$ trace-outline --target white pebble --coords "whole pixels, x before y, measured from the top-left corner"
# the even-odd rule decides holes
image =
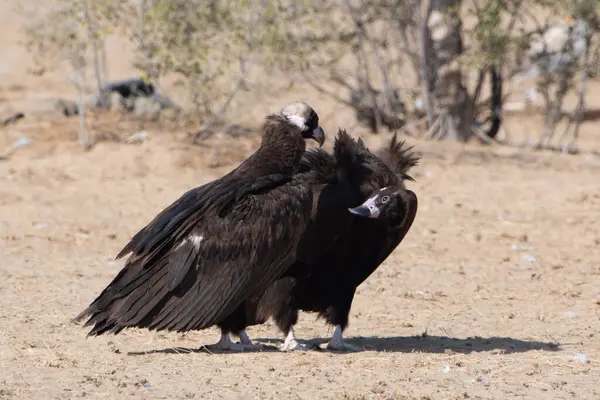
[[[589,359],[585,354],[581,353],[577,353],[574,357],[576,361],[583,363],[589,363],[590,361]]]
[[[581,316],[581,314],[575,312],[569,311],[568,311],[564,313],[564,316],[567,318],[573,318]]]

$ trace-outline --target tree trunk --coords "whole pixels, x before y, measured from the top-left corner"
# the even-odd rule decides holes
[[[446,138],[466,142],[473,134],[472,125],[474,108],[462,78],[462,72],[457,57],[462,54],[463,48],[461,32],[460,6],[461,0],[430,0],[430,11],[427,16],[427,28],[429,35],[423,38],[431,50],[428,54],[432,78],[428,83],[433,105],[437,119],[430,127],[429,137]]]
[[[420,46],[419,47],[419,75],[420,83],[423,89],[422,94],[423,103],[427,117],[428,126],[432,127],[434,123],[434,105],[433,88],[435,83],[432,52],[430,35],[427,22],[431,13],[431,0],[423,0],[420,5],[418,17]]]
[[[98,93],[100,93],[102,86],[101,66],[100,62],[98,41],[98,34],[95,30],[93,18],[90,14],[92,9],[92,0],[87,0],[84,6],[84,14],[86,21],[88,33],[88,39],[91,43],[93,60],[93,65],[97,88]]]

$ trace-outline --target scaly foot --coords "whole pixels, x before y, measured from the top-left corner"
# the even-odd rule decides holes
[[[241,352],[246,351],[254,351],[263,349],[264,345],[259,344],[245,343],[236,343],[232,342],[229,334],[222,334],[221,338],[218,343],[206,346],[205,346],[208,350]]]
[[[290,327],[290,331],[289,329],[288,334],[282,346],[279,347],[280,351],[306,351],[311,350],[316,348],[316,346],[311,344],[302,344],[297,341],[294,334],[293,327]]]
[[[245,330],[244,330],[239,333],[240,341],[240,342],[245,350],[252,351],[257,351],[266,349],[266,346],[263,344],[254,344],[250,339],[247,334]]]
[[[362,348],[345,342],[343,339],[342,330],[341,326],[337,325],[334,330],[332,337],[327,346],[327,350],[358,352],[363,350]]]

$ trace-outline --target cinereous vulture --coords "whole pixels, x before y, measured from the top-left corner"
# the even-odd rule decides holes
[[[228,320],[235,317],[234,311],[245,299],[264,292],[295,260],[297,246],[310,217],[313,201],[310,186],[295,177],[305,150],[305,139],[314,139],[322,146],[325,135],[315,111],[307,103],[297,102],[284,107],[280,113],[267,116],[262,127],[262,137],[259,149],[232,171],[220,178],[188,191],[154,218],[151,222],[137,233],[116,258],[130,254],[122,270],[87,308],[74,319],[78,321],[88,317],[85,326],[93,326],[88,335],[99,335],[107,332],[116,334],[128,327],[182,332],[203,329],[216,325],[221,328],[222,336],[217,346],[222,349],[241,350],[254,347],[245,334],[240,337],[241,343],[232,343]]]
[[[404,185],[405,180],[414,180],[406,173],[419,162],[419,157],[394,136],[389,144],[376,154],[372,153],[359,138],[357,142],[340,129],[336,139],[333,156],[318,148],[305,152],[298,176],[312,183],[314,203],[311,220],[298,247],[297,258],[293,265],[262,294],[251,297],[238,308],[235,330],[244,335],[246,326],[263,323],[271,316],[279,328],[287,336],[281,350],[298,350],[309,348],[296,341],[293,328],[297,321],[299,310],[316,312],[334,327],[333,336],[327,347],[334,350],[356,350],[353,346],[344,342],[342,334],[348,323],[348,317],[356,288],[375,271],[401,242],[413,223],[417,210],[417,196]]]

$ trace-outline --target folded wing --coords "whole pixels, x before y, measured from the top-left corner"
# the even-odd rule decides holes
[[[312,200],[311,192],[303,183],[280,174],[236,183],[236,190],[222,190],[217,183],[188,192],[160,214],[145,228],[136,235],[120,254],[132,253],[124,268],[90,306],[79,315],[77,319],[89,318],[86,325],[93,325],[90,336],[110,332],[117,333],[126,327],[134,327],[164,330],[184,331],[209,327],[228,315],[247,297],[265,290],[268,285],[285,272],[293,260],[297,243],[310,215]]]

